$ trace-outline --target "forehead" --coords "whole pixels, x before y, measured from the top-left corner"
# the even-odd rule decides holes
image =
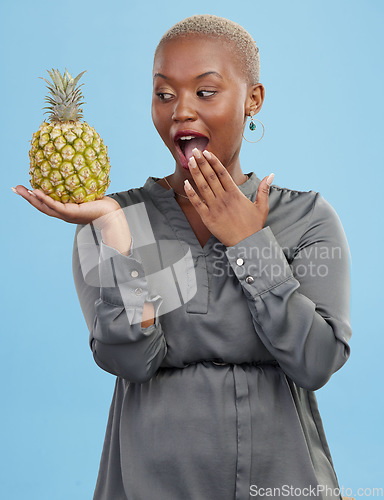
[[[214,71],[217,72],[225,78],[238,80],[243,79],[243,70],[238,51],[233,42],[227,41],[221,37],[212,37],[189,35],[168,40],[159,47],[154,60],[153,74],[160,73],[169,77],[177,77],[181,76],[185,78],[192,77]]]

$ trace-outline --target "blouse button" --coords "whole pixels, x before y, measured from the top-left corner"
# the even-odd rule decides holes
[[[135,294],[137,295],[141,295],[143,290],[141,289],[143,288],[136,288],[135,290]]]
[[[132,272],[131,270],[131,276],[134,277],[138,277],[139,274],[137,270],[133,270]]]
[[[246,283],[250,284],[254,283],[254,278],[251,276],[247,276],[245,279]]]
[[[238,258],[236,261],[236,263],[238,266],[242,266],[244,264],[244,260],[242,258]]]

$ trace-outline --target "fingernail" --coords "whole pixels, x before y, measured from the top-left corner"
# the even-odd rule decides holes
[[[19,195],[18,191],[13,187],[11,187],[12,191],[17,194]]]
[[[185,186],[188,190],[192,188],[191,187],[190,183],[188,179],[185,179],[184,184]]]
[[[196,168],[197,166],[197,165],[196,161],[194,157],[191,157],[188,163],[191,168]]]
[[[273,173],[271,173],[268,177],[266,181],[269,186],[272,184],[274,177],[275,174]]]
[[[203,153],[204,157],[208,160],[211,160],[212,159],[212,155],[206,150],[204,150]]]
[[[36,194],[33,192],[29,190],[28,189],[28,193],[30,193],[32,195],[36,197]]]
[[[196,148],[195,147],[192,151],[192,152],[196,158],[200,159],[201,158],[201,154],[199,150]]]

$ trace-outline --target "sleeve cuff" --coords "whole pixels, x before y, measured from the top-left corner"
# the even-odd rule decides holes
[[[128,255],[124,255],[114,248],[109,246],[101,239],[100,242],[100,253],[101,259],[105,260],[109,258],[113,257],[117,255],[121,255],[124,257],[133,257],[133,239],[131,235],[131,245],[130,250]]]
[[[144,269],[140,261],[134,257],[132,246],[129,255],[123,255],[115,249],[107,245],[101,240],[100,245],[100,253],[99,272],[101,292],[101,299],[111,304],[128,308],[133,308],[142,307],[148,295],[147,281]]]
[[[284,254],[283,251],[268,225],[262,229],[238,242],[237,244],[226,248],[225,252],[229,262],[246,293],[252,297],[259,295],[293,277],[292,271]]]

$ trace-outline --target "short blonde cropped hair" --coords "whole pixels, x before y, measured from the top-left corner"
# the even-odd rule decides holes
[[[207,14],[205,15],[195,15],[187,18],[177,23],[166,32],[161,39],[155,51],[155,56],[162,45],[167,42],[178,37],[184,37],[190,35],[200,35],[217,38],[221,38],[234,45],[243,62],[244,71],[244,75],[247,79],[249,84],[254,84],[259,83],[260,67],[259,54],[259,50],[251,35],[239,24],[225,18]]]

